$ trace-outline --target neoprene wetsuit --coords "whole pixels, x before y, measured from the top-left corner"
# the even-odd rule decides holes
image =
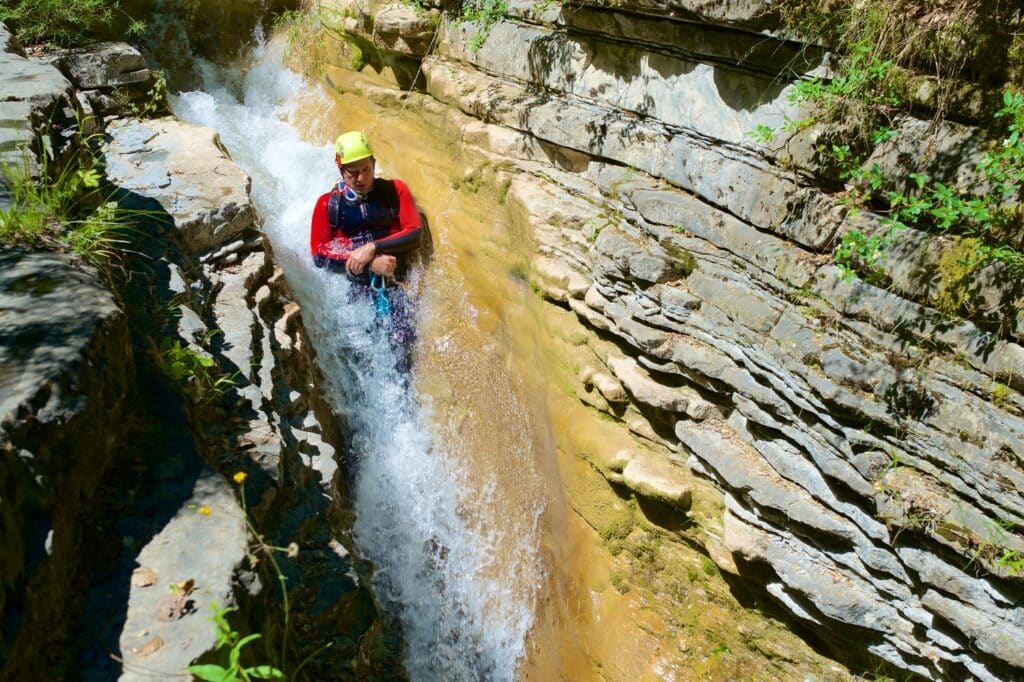
[[[312,216],[310,240],[311,254],[318,267],[344,268],[349,252],[371,241],[376,243],[376,254],[400,254],[414,249],[419,245],[422,229],[419,213],[412,196],[406,185],[400,180],[376,179],[367,195],[361,195],[339,181],[331,191],[324,194],[318,199]],[[368,283],[369,279],[367,274],[363,280]]]
[[[333,188],[318,199],[311,220],[310,248],[315,264],[339,272],[345,272],[352,283],[351,296],[353,300],[372,301],[375,294],[371,288],[369,266],[363,274],[353,275],[346,272],[346,262],[351,251],[371,241],[376,244],[376,255],[399,255],[399,265],[396,272],[401,274],[404,268],[401,255],[419,247],[423,230],[419,213],[410,191],[402,181],[377,178],[367,195],[360,195],[339,180]],[[414,307],[402,286],[392,284],[386,289],[391,311],[383,323],[389,330],[392,341],[399,353],[400,365],[408,366],[408,354],[415,338]]]

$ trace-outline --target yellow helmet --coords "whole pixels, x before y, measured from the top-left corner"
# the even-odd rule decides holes
[[[336,160],[337,165],[341,165],[350,163],[373,156],[373,151],[364,133],[360,131],[349,131],[339,136],[335,142]]]

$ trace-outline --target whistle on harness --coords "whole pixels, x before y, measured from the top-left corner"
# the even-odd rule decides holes
[[[375,310],[378,316],[387,316],[391,314],[392,307],[386,291],[386,282],[384,276],[374,273],[370,279],[370,286],[374,294],[374,300]]]

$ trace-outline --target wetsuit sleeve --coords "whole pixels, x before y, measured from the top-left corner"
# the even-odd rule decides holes
[[[398,198],[398,207],[397,226],[383,239],[375,240],[376,248],[378,253],[400,253],[413,250],[419,246],[422,233],[422,227],[418,209],[411,193],[408,188],[402,181],[396,179],[392,181]]]
[[[310,235],[310,252],[319,268],[323,266],[321,250],[330,240],[332,236],[328,218],[328,203],[329,193],[324,193],[317,201],[312,215]]]

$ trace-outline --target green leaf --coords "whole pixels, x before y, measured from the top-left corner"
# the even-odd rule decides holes
[[[260,633],[254,633],[243,638],[234,645],[229,655],[230,663],[235,667],[238,663],[242,648],[252,641],[261,637]]]
[[[256,678],[265,679],[284,679],[285,677],[284,673],[280,670],[269,665],[260,665],[254,667],[248,668],[244,671],[249,675]]]
[[[209,682],[224,682],[228,679],[227,677],[229,670],[221,666],[213,664],[207,664],[205,665],[194,665],[188,667],[188,671],[194,676],[202,680]]]

